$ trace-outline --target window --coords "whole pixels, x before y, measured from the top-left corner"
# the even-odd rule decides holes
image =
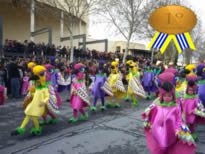
[[[120,52],[121,51],[121,47],[119,46],[116,47],[116,52]]]

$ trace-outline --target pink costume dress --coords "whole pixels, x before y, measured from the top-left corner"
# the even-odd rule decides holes
[[[23,94],[23,96],[27,94],[29,90],[29,77],[28,76],[24,76],[23,81],[22,89],[21,94],[22,96]]]
[[[183,101],[183,111],[184,109],[186,123],[194,124],[195,120],[195,116],[194,114],[196,107],[197,109],[198,101],[199,101],[198,97],[192,97],[194,98],[184,98]],[[190,115],[189,112],[192,112]],[[186,97],[186,95],[184,96]]]
[[[81,96],[77,95],[80,93],[77,93],[77,91],[81,90],[80,89],[85,87],[85,84],[83,80],[78,80],[74,79],[72,85],[71,98],[71,102],[70,100],[71,105],[74,110],[80,110],[84,107],[88,107],[89,105],[88,103],[83,100]],[[74,92],[72,91],[75,90],[76,92]]]
[[[144,126],[144,130],[146,135],[147,141],[147,145],[149,149],[152,154],[180,154],[184,153],[188,154],[193,153],[195,148],[196,148],[195,142],[191,136],[189,132],[188,128],[182,121],[181,109],[179,105],[174,102],[174,101],[168,104],[164,103],[160,103],[160,101],[159,101],[155,104],[153,104],[148,107],[142,115],[143,119],[145,119]],[[177,131],[180,131],[182,135],[180,139],[178,139],[175,135]],[[188,135],[187,139],[185,139],[186,137],[186,131]],[[189,139],[188,141],[186,140]]]
[[[185,94],[183,101],[183,109],[185,116],[185,122],[188,124],[190,124],[190,128],[192,133],[194,133],[194,124],[205,124],[205,109],[202,104],[199,100],[198,95],[190,95],[192,96]],[[190,115],[189,112],[192,112]]]
[[[4,105],[5,103],[5,97],[4,93],[5,89],[3,86],[0,86],[0,105]]]

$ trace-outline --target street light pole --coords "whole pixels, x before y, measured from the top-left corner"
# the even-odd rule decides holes
[[[34,32],[35,30],[35,0],[31,0],[31,4],[30,15],[30,32]],[[30,40],[33,41],[34,41],[34,36],[30,36]]]

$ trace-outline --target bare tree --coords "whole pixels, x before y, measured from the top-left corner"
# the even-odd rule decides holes
[[[150,40],[153,38],[156,32],[151,26],[149,22],[149,18],[153,11],[163,6],[170,5],[183,5],[184,3],[184,1],[180,0],[165,0],[167,1],[161,0],[157,0],[155,1],[151,1],[146,5],[145,5],[144,9],[147,10],[147,13],[145,17],[141,23],[141,24],[138,29],[137,27],[136,33],[139,38],[139,39]],[[164,54],[165,54],[165,63],[168,63],[172,61],[174,63],[176,63],[176,58],[178,58],[178,55],[177,50],[173,42],[170,42],[170,43],[167,48]],[[155,50],[156,49],[151,49],[152,53],[152,55]],[[153,61],[154,56],[152,56],[152,61]]]
[[[204,50],[205,52],[205,47],[204,42],[205,44],[205,39],[204,30],[202,28],[202,23],[201,18],[198,17],[197,25],[195,27],[191,32],[190,34],[194,44],[195,44],[196,50],[194,50],[188,49],[188,50],[185,54],[185,63],[188,64],[192,63],[193,59],[193,58],[197,59],[198,56],[198,60],[205,55]]]
[[[136,31],[138,27],[141,23],[142,19],[146,16],[146,10],[143,9],[144,7],[150,0],[101,0],[100,7],[99,15],[104,18],[105,22],[106,22],[112,25],[117,29],[119,35],[120,34],[121,34],[127,42],[126,45],[126,49],[123,58],[123,63],[125,62],[127,54],[128,54],[129,46],[131,40],[133,40],[134,36],[134,32]]]
[[[79,33],[81,30],[81,21],[84,20],[88,20],[88,15],[96,11],[99,0],[52,0],[54,1],[47,0],[47,3],[50,4],[55,7],[59,8],[64,12],[65,24],[65,25],[69,32],[70,38],[70,44],[71,50],[70,61],[73,62],[73,41],[73,35],[74,27],[75,25],[79,25]]]
[[[73,62],[73,44],[74,26],[77,25],[78,25],[78,30],[80,35],[82,21],[88,21],[89,23],[89,15],[96,12],[98,8],[97,6],[100,0],[41,0],[39,1],[41,2],[37,1],[35,11],[36,14],[50,14],[53,16],[57,17],[56,19],[59,21],[61,17],[61,11],[63,11],[64,15],[65,26],[67,29],[69,33],[70,39],[70,46],[71,50],[70,61]],[[12,0],[13,5],[15,6],[19,6],[25,7],[30,9],[30,0]],[[54,10],[55,7],[55,12]]]
[[[152,1],[147,5],[146,5],[144,9],[148,10],[149,12],[147,13],[145,18],[143,18],[143,20],[136,32],[138,37],[141,39],[149,39],[149,40],[153,38],[155,34],[156,30],[155,30],[150,26],[149,21],[149,17],[154,10],[160,7],[168,5],[179,5],[184,6],[189,8],[193,8],[187,2],[180,0],[165,0],[167,1],[161,0],[155,0],[157,1]],[[204,37],[202,31],[201,21],[199,17],[197,23],[197,24],[194,29],[190,32],[191,37],[197,49],[197,51],[199,50],[203,50],[201,45],[201,41],[202,43]],[[175,44],[172,42],[171,41],[165,52],[166,62],[167,63],[172,62],[177,64],[178,54]],[[190,49],[185,49],[184,53],[183,51],[184,57],[184,61],[186,61],[186,63],[190,63],[190,60],[192,56],[192,53],[200,53],[198,52],[193,51]]]

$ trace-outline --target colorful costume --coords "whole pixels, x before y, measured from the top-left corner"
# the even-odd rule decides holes
[[[23,81],[22,88],[21,95],[25,96],[28,92],[29,90],[29,76],[25,76],[23,77]]]
[[[29,74],[29,76],[30,78],[33,74],[33,70],[32,72],[33,68],[37,65],[33,62],[29,62],[27,65],[28,70]],[[28,90],[34,86],[34,82],[35,81],[31,80],[29,82]]]
[[[106,110],[106,108],[104,104],[104,100],[105,94],[109,94],[107,95],[112,96],[112,92],[110,87],[107,86],[109,86],[106,75],[104,71],[104,61],[100,61],[99,63],[99,67],[98,67],[96,72],[97,72],[96,76],[95,77],[93,85],[91,86],[92,92],[93,97],[94,95],[94,99],[93,106],[91,108],[92,111],[96,111],[96,105],[98,98],[100,98],[102,103],[101,109],[104,110]]]
[[[152,92],[157,92],[158,90],[158,89],[155,84],[154,79],[155,81],[155,73],[152,71],[151,66],[152,65],[148,65],[146,68],[146,70],[143,76],[142,80],[142,84],[144,88],[144,90],[148,93],[147,98],[150,99],[152,98]]]
[[[82,120],[86,120],[84,119],[88,118],[88,113],[85,113],[84,109],[82,108],[87,107],[89,107],[90,106],[89,99],[86,88],[85,83],[84,76],[84,72],[85,66],[82,64],[76,64],[74,67],[76,76],[73,80],[73,82],[71,86],[71,96],[70,100],[71,106],[73,110],[73,117],[69,119],[70,121],[74,122],[78,121],[77,114],[78,111],[82,112],[80,113],[82,114],[80,119]]]
[[[202,121],[200,120],[204,120],[205,123],[205,120],[201,118],[205,118],[205,113],[201,112],[200,114],[200,111],[205,111],[205,110],[200,103],[197,93],[197,88],[198,88],[196,84],[197,77],[195,76],[188,76],[187,79],[187,83],[188,83],[186,91],[186,94],[184,95],[183,102],[183,109],[185,116],[185,122],[188,124],[191,131],[193,137],[196,138],[196,134],[194,134],[194,124],[197,123],[197,120]],[[190,90],[192,93],[193,94],[189,94]]]
[[[197,74],[200,78],[198,81],[198,94],[199,98],[205,108],[205,64],[201,64],[197,66]]]
[[[190,64],[186,66],[184,72],[186,75],[185,76],[187,77],[191,75],[196,76],[197,70],[195,65],[191,64]],[[187,83],[185,79],[183,82],[184,83],[182,83],[180,88],[177,88],[177,91],[182,95],[184,95],[187,87]]]
[[[113,106],[117,107],[120,107],[119,100],[120,98],[124,98],[126,95],[126,91],[123,84],[122,80],[122,76],[121,73],[118,72],[118,66],[119,66],[118,62],[114,61],[113,63],[112,61],[111,68],[111,73],[108,78],[108,81],[110,86],[112,90],[113,96],[115,96],[116,100],[115,105]],[[109,97],[109,104],[107,104],[107,107],[112,107],[112,97]]]
[[[132,60],[128,60],[126,63],[126,66],[128,73],[126,77],[126,79],[128,82],[129,85],[130,80],[132,77],[132,72],[130,66],[131,63],[132,65],[133,61]],[[125,101],[129,101],[130,100],[129,96],[130,96],[128,93],[128,89],[127,91],[127,95],[126,93]]]
[[[141,84],[139,78],[140,80],[140,75],[138,71],[138,65],[135,63],[131,63],[133,64],[130,64],[131,75],[130,75],[128,84],[128,88],[127,92],[128,96],[131,95],[132,97],[133,102],[132,105],[136,106],[138,104],[138,100],[136,98],[136,94],[138,97],[145,98],[146,98],[146,94]]]
[[[28,91],[30,91],[27,96],[24,102],[25,111],[24,112],[26,116],[20,127],[16,128],[16,130],[11,133],[11,135],[15,135],[24,134],[25,130],[25,127],[28,123],[30,119],[31,117],[34,123],[34,128],[31,129],[30,133],[34,135],[36,135],[40,134],[42,130],[40,126],[39,127],[38,117],[40,117],[46,114],[48,113],[46,112],[52,112],[57,114],[59,112],[56,103],[56,99],[54,91],[50,85],[46,82],[46,68],[42,66],[38,65],[37,65],[33,68],[33,72],[34,76],[30,78],[35,82],[35,83],[33,87]]]
[[[5,104],[6,94],[6,88],[2,86],[0,86],[0,105],[4,105]]]
[[[179,72],[174,68],[167,68],[169,69],[165,69],[163,73],[166,73],[167,76],[167,72],[169,75],[169,73],[173,73],[174,74],[174,78],[173,81],[168,80],[176,87],[175,93],[176,95],[176,97],[177,102],[181,101],[181,99],[183,96],[183,94],[182,93],[178,93],[181,91],[177,91],[177,87],[180,81],[179,80]],[[168,74],[167,78],[166,76],[165,79],[170,78]]]
[[[66,80],[64,77],[64,76],[60,71],[60,70],[64,70],[65,69],[62,63],[59,63],[58,65],[58,69],[54,69],[53,67],[53,70],[51,74],[51,81],[53,84],[55,90],[59,92],[63,92],[67,87],[68,89],[68,87],[71,83],[71,79],[69,76]]]
[[[147,108],[146,108],[144,113],[142,113],[142,117],[144,120],[144,131],[146,135],[147,141],[147,145],[151,153],[156,154],[180,154],[184,153],[189,154],[193,153],[196,147],[196,145],[194,140],[191,135],[188,127],[183,123],[182,118],[180,105],[176,103],[175,96],[175,91],[174,86],[169,82],[167,81],[161,86],[160,91],[160,98],[154,103]],[[168,95],[166,94],[171,95],[172,101],[168,102],[164,101],[164,97]]]
[[[176,81],[174,73],[171,71],[165,71],[159,75],[158,80],[159,78],[158,83],[160,89],[162,85],[167,81],[168,81],[172,84],[175,85]],[[178,92],[177,93],[175,89],[175,93],[176,103],[180,105],[180,107],[182,107],[181,104],[181,98]]]
[[[54,66],[50,65],[51,64],[47,64],[43,66],[46,68],[46,81],[48,84],[50,88],[51,86],[52,91],[54,91],[54,94],[56,98],[57,104],[56,104],[58,108],[59,109],[62,104],[62,102],[61,98],[56,90],[54,89],[53,84],[50,80],[53,72]],[[47,112],[47,114],[45,114],[42,116],[42,119],[44,120],[40,121],[40,123],[41,125],[51,123],[49,124],[55,123],[57,122],[57,118],[55,113],[51,112]],[[48,115],[52,118],[49,120],[45,119],[47,118],[47,116]]]

